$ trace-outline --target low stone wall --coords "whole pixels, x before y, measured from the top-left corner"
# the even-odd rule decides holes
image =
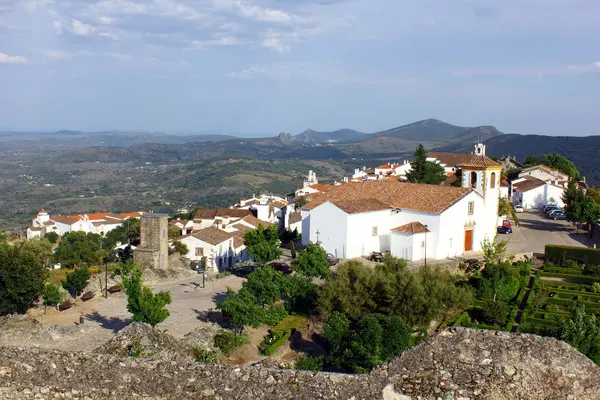
[[[531,399],[600,399],[600,368],[567,344],[553,339],[499,332],[453,328],[430,338],[401,357],[367,375],[347,375],[328,373],[317,373],[265,368],[259,365],[245,367],[123,358],[107,354],[71,354],[55,351],[5,347],[0,349],[0,399],[32,398],[111,399],[333,399],[357,400],[364,399],[406,400],[411,399],[487,399],[500,400]]]

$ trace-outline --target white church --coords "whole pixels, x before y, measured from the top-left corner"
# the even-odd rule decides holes
[[[302,209],[302,243],[317,242],[329,253],[341,258],[353,258],[376,252],[390,252],[392,256],[403,258],[409,261],[416,261],[424,259],[442,259],[481,251],[484,240],[494,240],[498,224],[498,203],[502,165],[485,156],[485,144],[476,144],[474,154],[466,155],[459,166],[462,171],[462,187],[408,183],[384,180],[371,180],[338,186],[328,191],[311,195],[310,200]]]

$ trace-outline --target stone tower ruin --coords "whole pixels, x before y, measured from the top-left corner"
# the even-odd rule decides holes
[[[151,213],[141,216],[140,245],[134,251],[134,261],[145,267],[149,267],[153,269],[164,269],[168,268],[168,218],[167,214]]]

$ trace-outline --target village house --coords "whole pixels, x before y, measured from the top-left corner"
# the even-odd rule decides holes
[[[545,182],[551,182],[557,185],[566,187],[570,178],[568,175],[557,170],[543,165],[538,165],[524,169],[519,173],[518,178],[529,177],[536,178]]]
[[[180,236],[184,236],[191,233],[193,229],[194,225],[194,221],[192,220],[180,220],[176,219],[178,220],[173,220],[169,223],[176,228]]]
[[[193,232],[192,234],[179,238],[180,242],[185,244],[188,249],[188,253],[184,256],[192,261],[200,261],[204,263],[207,272],[219,272],[229,269],[237,263],[249,260],[250,256],[244,244],[243,238],[237,234],[214,227],[209,227]]]
[[[250,230],[254,230],[261,224],[265,229],[275,224],[269,222],[263,221],[257,218],[252,215],[250,215],[231,223],[223,228],[222,229],[228,232],[234,233],[242,236]]]
[[[288,201],[279,196],[269,195],[264,195],[264,194],[258,197],[254,196],[250,199],[241,199],[239,203],[235,204],[232,208],[250,210],[254,216],[263,221],[278,224],[282,216],[282,210],[288,203]]]
[[[564,203],[562,199],[565,187],[557,184],[551,181],[547,181],[528,175],[526,175],[511,182],[512,186],[512,201],[513,205],[520,205],[525,209],[540,209],[549,204],[555,204],[560,207],[564,207]]]
[[[425,258],[440,259],[462,255],[471,252],[480,252],[483,241],[495,239],[498,222],[498,205],[501,165],[485,156],[485,146],[479,143],[475,148],[475,153],[462,155],[453,168],[462,168],[462,187],[417,184],[383,180],[370,181],[337,187],[327,192],[310,196],[310,202],[301,208],[302,222],[302,244],[307,245],[310,241],[320,243],[326,251],[340,258],[352,258],[375,252],[390,252],[392,256],[404,258],[412,262]]]
[[[116,214],[107,212],[105,213],[91,213],[78,215],[64,216],[50,216],[47,211],[42,209],[35,218],[32,219],[32,224],[27,230],[27,238],[32,239],[37,237],[41,237],[50,232],[54,232],[61,236],[68,232],[79,231],[89,233],[95,233],[103,236],[110,231],[114,229],[130,218],[138,219],[147,212],[137,212]]]
[[[196,212],[193,221],[193,230],[198,231],[205,228],[212,227],[218,227],[222,228],[230,224],[247,216],[253,216],[252,211],[245,209],[221,208],[216,209],[201,209]]]

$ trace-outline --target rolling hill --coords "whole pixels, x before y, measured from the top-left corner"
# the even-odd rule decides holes
[[[427,119],[409,124],[372,134],[377,137],[381,137],[382,136],[415,141],[441,140],[459,135],[470,128],[457,126],[435,119]]]
[[[311,129],[308,129],[303,132],[294,136],[295,139],[308,144],[340,143],[357,140],[365,139],[369,136],[365,133],[350,129],[342,129],[330,132],[319,132]]]

